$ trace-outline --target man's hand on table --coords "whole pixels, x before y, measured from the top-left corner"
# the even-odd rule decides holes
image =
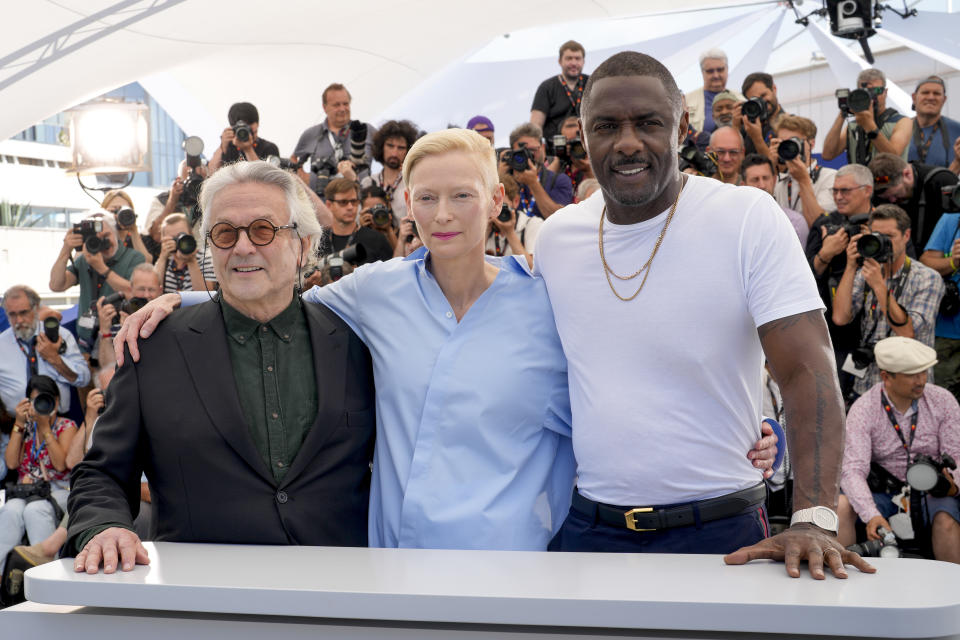
[[[738,565],[759,559],[770,559],[784,562],[788,575],[795,578],[800,576],[800,562],[806,560],[813,578],[820,580],[825,579],[824,564],[828,566],[835,577],[842,579],[848,577],[844,565],[849,564],[854,566],[864,573],[875,573],[876,569],[857,554],[847,550],[837,541],[835,536],[809,523],[798,523],[779,534],[763,540],[756,544],[742,548],[724,557],[726,564]]]
[[[97,574],[102,564],[105,574],[111,574],[115,572],[119,562],[123,571],[131,571],[135,564],[147,565],[150,561],[148,554],[136,533],[125,528],[113,527],[105,530],[94,536],[76,556],[74,566],[76,572],[85,572],[89,574]]]

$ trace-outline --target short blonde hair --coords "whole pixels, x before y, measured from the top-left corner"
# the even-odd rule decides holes
[[[403,166],[403,182],[409,188],[412,184],[412,173],[417,164],[427,157],[452,152],[462,152],[474,155],[485,187],[491,190],[496,188],[500,182],[498,175],[495,151],[488,140],[475,131],[461,128],[451,128],[427,134],[415,142],[406,155]]]
[[[106,209],[112,201],[118,198],[121,198],[129,204],[132,209],[133,205],[133,200],[124,190],[111,190],[106,193],[103,198],[101,204],[101,208]]]

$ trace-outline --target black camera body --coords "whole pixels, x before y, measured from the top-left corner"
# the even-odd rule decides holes
[[[509,206],[505,203],[501,206],[501,210],[497,217],[498,221],[502,223],[506,223],[510,221],[512,217],[512,212]]]
[[[277,156],[268,156],[266,159],[267,162],[275,167],[285,170],[294,171],[300,170],[308,156],[304,156],[304,159],[296,162]]]
[[[679,169],[682,171],[688,168],[692,168],[700,174],[709,177],[715,175],[718,169],[715,159],[699,150],[694,143],[686,143],[678,150],[679,162]]]
[[[778,146],[778,157],[781,162],[785,163],[799,156],[803,157],[804,141],[798,137],[793,137],[786,140],[781,141]]]
[[[864,259],[870,258],[880,263],[889,262],[893,260],[893,249],[891,240],[885,235],[877,233],[871,233],[862,235],[857,241],[857,250],[861,256],[858,259],[858,264],[862,265]]]
[[[579,137],[569,140],[564,136],[559,134],[546,141],[546,153],[557,157],[563,162],[567,164],[571,163],[575,159],[583,159],[587,157],[587,152],[580,138]]]
[[[875,101],[876,97],[869,89],[861,88],[851,90],[847,89],[838,89],[835,93],[838,103],[838,107],[843,113],[845,117],[849,117],[855,113],[866,111],[872,108]]]
[[[954,184],[942,188],[942,208],[944,213],[956,213],[960,212],[960,184]]]
[[[862,344],[851,352],[851,357],[857,368],[866,368],[875,361],[874,344]]]
[[[382,204],[378,204],[373,206],[370,210],[373,220],[374,225],[377,227],[387,227],[392,225],[393,216],[388,208]]]
[[[193,254],[197,248],[197,241],[192,235],[184,232],[181,232],[174,238],[176,250],[178,252],[182,255],[187,256]]]
[[[314,158],[311,166],[311,170],[316,176],[316,182],[315,191],[319,197],[324,198],[324,191],[334,175],[338,174],[337,164],[333,157],[328,157],[324,158]]]
[[[328,268],[331,281],[336,281],[343,277],[343,266],[346,262],[356,267],[361,264],[366,260],[367,254],[366,248],[360,243],[348,246],[338,252],[326,255],[322,260],[320,268]]]
[[[242,120],[238,120],[233,124],[232,129],[237,140],[241,142],[247,142],[252,139],[253,135],[252,129],[248,123]]]
[[[83,241],[83,247],[91,254],[96,254],[107,248],[108,244],[97,235],[103,231],[103,221],[86,219],[77,224],[73,225],[71,232],[81,234]]]
[[[530,169],[530,163],[535,163],[535,156],[533,152],[522,145],[521,148],[516,150],[508,150],[504,152],[504,157],[510,173],[523,172]]]
[[[881,539],[873,540],[869,540],[862,543],[849,546],[847,549],[856,553],[863,557],[886,557],[897,558],[901,557],[901,552],[899,548],[895,534],[883,527],[879,527],[877,532]]]
[[[753,97],[745,101],[741,107],[741,112],[743,116],[747,117],[750,122],[762,121],[766,121],[768,117],[767,103],[762,97]]]
[[[941,498],[947,496],[951,490],[951,483],[943,473],[944,469],[956,470],[957,465],[951,455],[944,453],[939,460],[923,454],[916,455],[906,471],[906,482],[913,489],[929,493],[931,496]]]
[[[866,213],[849,217],[843,224],[830,224],[824,225],[827,235],[832,235],[843,229],[850,238],[860,233],[861,226],[866,225],[870,215]]]

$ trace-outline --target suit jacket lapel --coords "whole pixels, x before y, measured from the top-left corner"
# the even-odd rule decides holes
[[[345,380],[350,374],[347,370],[347,348],[348,334],[343,331],[338,331],[334,324],[322,313],[320,305],[305,302],[304,307],[309,328],[317,389],[318,409],[316,418],[281,485],[287,485],[300,474],[321,450],[326,442],[337,428],[344,410]]]
[[[219,305],[205,302],[202,309],[187,327],[177,332],[176,336],[189,372],[202,404],[214,426],[230,446],[261,476],[271,484],[275,482],[267,468],[250,435],[249,427],[245,422],[231,368],[226,332]]]

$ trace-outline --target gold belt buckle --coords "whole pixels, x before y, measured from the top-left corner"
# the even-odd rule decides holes
[[[656,529],[648,529],[638,528],[635,520],[633,516],[638,513],[648,513],[653,511],[653,507],[644,507],[640,508],[634,508],[624,514],[625,517],[626,527],[631,530],[640,532],[645,531],[653,531]]]

